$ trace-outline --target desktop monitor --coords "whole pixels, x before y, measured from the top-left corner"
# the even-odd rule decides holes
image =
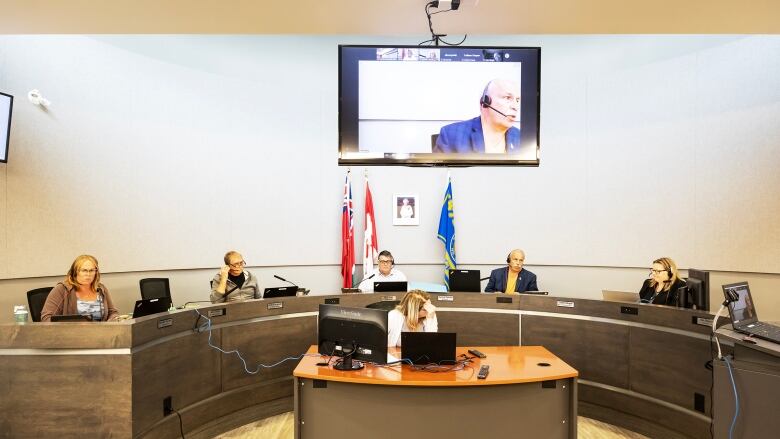
[[[709,292],[709,272],[696,269],[688,269],[688,278],[686,282],[688,289],[688,296],[689,302],[686,307],[700,310],[709,311],[710,307]]]
[[[449,284],[451,292],[481,292],[480,283],[480,270],[467,270],[451,269],[449,272]]]
[[[363,368],[361,361],[383,364],[387,362],[388,311],[382,309],[356,308],[333,305],[320,304],[318,320],[318,352],[323,355],[344,357],[333,367],[338,370],[358,370]]]

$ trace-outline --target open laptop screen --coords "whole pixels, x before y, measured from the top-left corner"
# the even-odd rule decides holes
[[[738,283],[723,285],[724,296],[729,290],[737,294],[738,300],[734,302],[730,302],[728,306],[730,315],[734,328],[743,327],[759,321],[757,315],[752,299],[748,283],[746,282],[740,282]]]
[[[374,282],[374,292],[406,292],[408,288],[408,285],[406,281],[388,281],[386,282]]]
[[[434,363],[441,364],[456,364],[456,333],[436,332],[401,332],[401,352],[402,358],[410,360],[415,365],[421,365]]]

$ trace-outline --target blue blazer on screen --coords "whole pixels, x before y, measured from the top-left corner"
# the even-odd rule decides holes
[[[485,153],[484,140],[480,116],[469,120],[453,123],[442,127],[433,150],[434,153]],[[512,127],[505,133],[505,138],[507,149],[507,153],[516,153],[520,152],[520,130],[516,127]]]
[[[491,271],[490,278],[486,287],[485,292],[498,292],[502,293],[506,290],[508,271],[508,267],[503,267]],[[515,292],[521,293],[527,291],[538,291],[537,283],[537,279],[535,274],[523,268],[520,272],[515,287]]]

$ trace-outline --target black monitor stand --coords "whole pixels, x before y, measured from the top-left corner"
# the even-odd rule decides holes
[[[347,352],[346,348],[342,346],[343,357],[341,361],[337,361],[334,365],[333,368],[337,370],[348,371],[354,371],[363,369],[364,365],[362,361],[353,360],[353,354],[357,351],[358,347],[353,344],[352,349]]]

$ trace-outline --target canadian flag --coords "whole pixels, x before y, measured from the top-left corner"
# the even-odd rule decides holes
[[[372,197],[367,176],[365,179],[365,226],[364,237],[363,260],[363,279],[371,275],[373,271],[374,261],[377,257],[378,253],[378,247],[375,220]]]

